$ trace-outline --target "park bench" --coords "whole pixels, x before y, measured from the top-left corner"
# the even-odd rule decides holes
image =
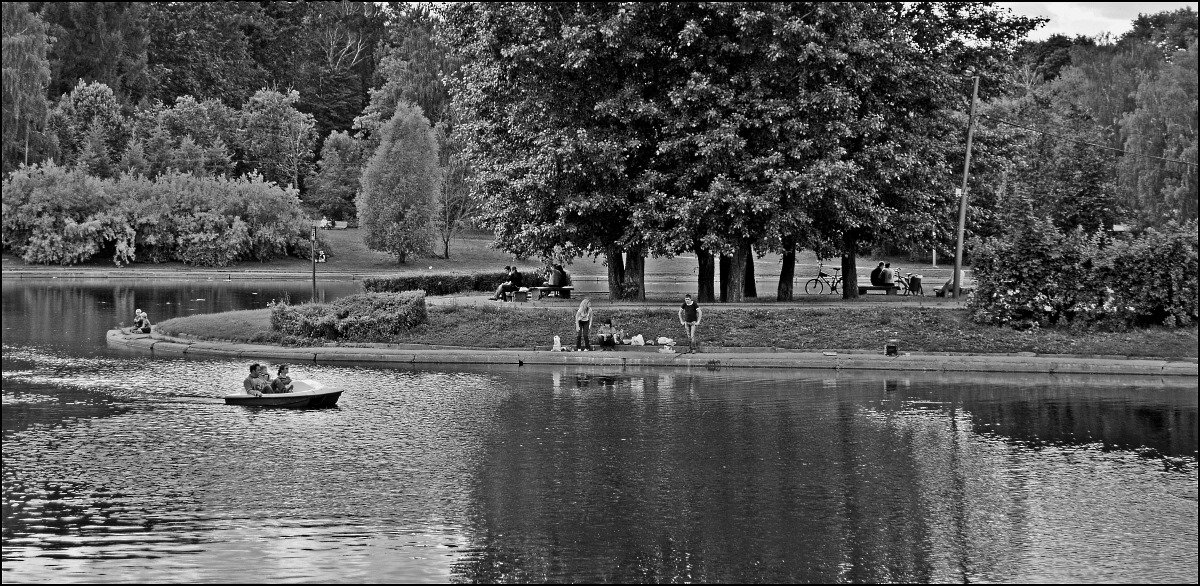
[[[516,291],[507,291],[503,293],[504,299],[505,301],[520,302],[528,302],[531,288],[522,287]]]
[[[332,229],[343,230],[348,228],[348,221],[334,221]]]
[[[900,289],[898,285],[886,285],[882,286],[868,285],[858,285],[858,291],[859,295],[864,295],[869,291],[883,291],[888,295],[894,295],[898,293]]]
[[[573,286],[553,286],[546,285],[527,288],[531,294],[535,295],[535,299],[540,299],[545,296],[551,295],[566,299],[570,299]]]

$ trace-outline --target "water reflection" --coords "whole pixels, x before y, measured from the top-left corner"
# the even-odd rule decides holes
[[[1072,377],[885,376],[813,371],[661,370],[529,367],[469,368],[443,371],[293,364],[294,375],[348,386],[338,408],[304,413],[224,406],[221,396],[239,387],[246,366],[239,361],[166,359],[108,353],[103,347],[104,320],[120,311],[96,308],[67,337],[12,323],[52,327],[52,317],[100,299],[114,287],[29,292],[5,285],[3,364],[3,568],[6,582],[172,581],[314,581],[505,582],[570,581],[714,582],[1197,581],[1197,394],[1194,380]],[[163,308],[192,294],[175,286],[158,298],[138,287],[130,288],[135,305]],[[229,291],[204,294],[237,310],[252,294]]]

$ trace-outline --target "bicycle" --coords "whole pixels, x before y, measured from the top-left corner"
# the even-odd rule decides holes
[[[840,268],[833,268],[834,274],[831,275],[823,271],[823,263],[819,263],[818,268],[818,276],[811,279],[805,284],[805,294],[812,294],[837,293],[842,281],[840,274]]]

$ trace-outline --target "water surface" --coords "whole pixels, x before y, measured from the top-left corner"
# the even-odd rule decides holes
[[[239,387],[246,364],[228,360],[159,359],[105,349],[103,331],[138,306],[159,320],[189,312],[257,307],[289,290],[282,284],[159,283],[155,284],[5,282],[3,292],[3,569],[5,582],[209,581],[438,582],[640,581],[645,582],[1118,581],[1193,582],[1197,581],[1197,397],[1195,380],[1017,376],[887,376],[816,371],[514,367],[423,370],[296,364],[292,374],[349,387],[336,410],[281,411],[225,406],[220,397]]]

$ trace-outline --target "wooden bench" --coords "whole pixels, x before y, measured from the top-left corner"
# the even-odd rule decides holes
[[[881,286],[867,285],[869,286],[858,285],[858,291],[859,295],[864,295],[869,291],[883,291],[888,295],[894,295],[898,293],[900,289],[898,285],[887,285]]]
[[[566,299],[570,299],[573,286],[556,286],[545,286],[531,287],[527,289],[531,294],[535,295],[535,299],[540,299],[545,296],[552,295]]]
[[[531,288],[522,287],[515,291],[507,291],[503,293],[505,300],[515,302],[528,302]]]

